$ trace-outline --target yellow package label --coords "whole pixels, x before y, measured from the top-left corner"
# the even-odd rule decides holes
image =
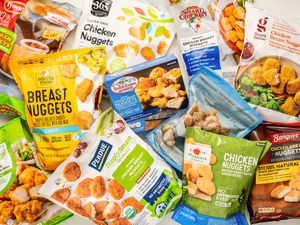
[[[46,39],[50,39],[59,41],[61,36],[61,33],[58,31],[45,30],[43,33],[42,37]]]
[[[13,72],[13,75],[24,97],[26,106],[26,114],[29,126],[33,134],[38,150],[38,156],[41,164],[45,170],[53,170],[70,155],[91,125],[98,114],[95,108],[101,98],[101,93],[103,81],[103,76],[105,72],[106,60],[105,49],[101,47],[88,48],[64,51],[57,53],[46,55],[42,55],[31,57],[12,63],[11,67]]]
[[[300,160],[296,160],[294,161],[282,162],[276,163],[259,165],[257,168],[256,175],[256,184],[264,184],[280,182],[289,181],[292,179],[297,170],[300,165]]]

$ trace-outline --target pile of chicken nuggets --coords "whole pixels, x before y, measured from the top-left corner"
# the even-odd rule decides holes
[[[297,77],[296,71],[291,65],[285,64],[281,64],[279,60],[275,58],[269,58],[265,59],[262,65],[258,65],[252,68],[250,72],[250,77],[253,83],[260,86],[270,86],[272,92],[278,96],[278,99],[283,98],[285,99],[284,105],[283,103],[280,108],[283,112],[293,116],[295,116],[299,113],[300,101],[300,77]]]
[[[183,168],[183,174],[186,178],[189,184],[183,187],[188,191],[188,194],[192,196],[206,201],[210,201],[212,200],[212,196],[216,193],[216,189],[215,185],[213,181],[214,176],[212,171],[211,168],[212,165],[216,164],[217,160],[215,155],[211,152],[209,163],[209,165],[199,164],[194,163],[190,162],[185,162]],[[190,144],[197,145],[196,141],[192,138],[187,138],[185,142],[186,144]]]
[[[150,72],[149,77],[140,77],[138,86],[134,89],[144,110],[153,107],[168,108],[175,109],[179,109],[183,105],[186,100],[186,91],[183,90],[184,87],[182,83],[182,76],[181,72],[179,68],[175,68],[169,71],[161,67],[156,67]]]
[[[38,192],[42,185],[46,182],[47,178],[45,173],[33,167],[31,167],[25,164],[21,164],[18,169],[17,177],[17,181],[12,184],[8,190],[4,193],[0,195],[0,224],[7,224],[7,220],[10,218],[14,220],[17,223],[26,221],[32,223],[36,221],[39,217],[43,211],[43,205],[47,200],[41,197]]]
[[[66,183],[65,187],[54,191],[51,197],[62,204],[66,204],[69,209],[92,220],[95,224],[106,225],[108,219],[112,225],[130,225],[131,223],[126,219],[121,217],[121,212],[127,207],[131,207],[138,215],[145,207],[135,198],[131,196],[130,197],[126,196],[126,192],[123,186],[116,180],[112,178],[105,178],[102,176],[97,176],[93,178],[85,178],[81,179],[81,170],[79,165],[75,162],[69,162],[64,168],[63,173],[63,177]]]
[[[224,12],[222,17],[220,18],[220,22],[221,26],[226,33],[226,36],[228,40],[230,40],[241,52],[243,49],[244,35],[244,31],[245,21],[244,23],[245,15],[245,10],[244,8],[240,6],[236,6],[232,4],[228,4],[224,9],[223,12]]]

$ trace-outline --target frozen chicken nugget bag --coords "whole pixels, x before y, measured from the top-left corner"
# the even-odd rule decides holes
[[[260,125],[253,131],[249,134],[248,138],[252,140],[269,140],[272,144],[269,150],[259,164],[256,173],[255,179],[249,199],[249,207],[251,222],[255,223],[276,220],[281,220],[291,218],[300,217],[300,156],[299,152],[300,142],[300,122],[290,123],[267,123],[265,122]]]
[[[126,122],[111,108],[101,114],[91,128],[88,133],[69,158],[58,167],[41,189],[41,194],[57,204],[64,207],[69,210],[92,221],[97,224],[106,224],[115,225],[119,224],[152,225],[157,224],[163,216],[175,207],[181,197],[181,189],[169,166],[141,139],[131,130]]]
[[[216,134],[193,127],[188,127],[186,133],[184,157],[183,170],[183,203],[196,211],[200,214],[211,217],[217,217],[226,219],[235,214],[244,211],[245,204],[248,197],[256,168],[260,160],[264,155],[270,146],[270,142],[255,142],[243,139]]]
[[[24,97],[26,106],[26,115],[28,123],[38,149],[38,157],[42,166],[46,170],[54,170],[60,163],[66,159],[83,137],[86,130],[88,130],[97,115],[95,109],[101,99],[101,87],[106,64],[106,56],[104,47],[95,47],[76,50],[69,50],[47,55],[42,55],[30,57],[18,61],[14,61],[12,65],[14,78],[16,81],[20,90]]]
[[[246,3],[246,8],[247,14],[245,20],[245,42],[238,69],[236,73],[236,81],[235,86],[240,95],[262,116],[265,121],[275,122],[300,122],[300,103],[299,99],[300,95],[300,59],[299,55],[300,39],[299,33],[300,31],[300,20],[283,14],[256,7],[255,4]]]
[[[83,13],[77,29],[76,36],[73,47],[78,48],[103,45],[107,47],[107,56],[108,54],[107,69],[111,72],[116,71],[165,55],[175,35],[175,28],[173,24],[174,20],[168,12],[159,10],[149,5],[133,0],[129,1],[117,0],[86,0],[84,6]]]

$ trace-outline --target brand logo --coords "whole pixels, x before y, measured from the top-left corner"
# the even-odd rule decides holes
[[[270,135],[272,143],[274,144],[277,143],[284,143],[289,142],[300,141],[300,133],[298,132],[291,132],[287,133],[282,133],[274,134]]]
[[[109,15],[110,9],[112,5],[112,1],[110,0],[93,0],[91,12],[91,14],[97,17],[107,17]]]
[[[112,145],[102,140],[101,140],[99,144],[97,149],[93,158],[89,164],[89,166],[100,172],[103,168],[108,157],[112,148]]]
[[[201,8],[197,6],[191,6],[180,12],[179,18],[180,20],[184,20],[188,23],[189,27],[195,31],[197,33],[201,26],[201,18],[208,15],[204,8]]]
[[[138,79],[134,77],[130,76],[127,76],[120,78],[113,82],[111,86],[111,90],[112,92],[117,94],[121,94],[133,91],[134,89],[138,84]]]
[[[37,74],[36,80],[38,88],[39,87],[45,87],[56,86],[56,76],[52,74],[51,75],[49,71],[44,71],[42,72]]]
[[[25,7],[25,3],[16,1],[12,1],[6,0],[4,3],[4,10],[9,13],[20,14],[24,11]]]
[[[264,17],[266,18],[262,18],[258,20],[257,29],[258,32],[262,33],[266,31],[266,26],[268,21],[268,17]]]

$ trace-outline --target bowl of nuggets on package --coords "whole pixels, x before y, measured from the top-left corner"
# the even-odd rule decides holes
[[[300,66],[287,58],[274,56],[267,56],[257,60],[248,66],[241,69],[237,72],[236,87],[241,96],[249,103],[273,110],[293,116],[299,117],[300,107]]]
[[[222,10],[219,21],[219,30],[222,37],[226,44],[234,51],[238,54],[242,54],[241,53],[243,49],[244,38],[245,14],[245,10],[246,9],[241,6],[233,4],[235,3],[230,3]]]
[[[53,210],[55,205],[44,198],[39,194],[40,187],[47,181],[47,175],[42,171],[34,167],[30,166],[26,164],[21,164],[18,168],[17,175],[15,180],[12,184],[7,191],[0,195],[0,224],[20,224],[18,223],[27,224],[34,224],[39,221],[43,221],[45,218],[47,213],[53,213],[51,212],[46,212]]]

